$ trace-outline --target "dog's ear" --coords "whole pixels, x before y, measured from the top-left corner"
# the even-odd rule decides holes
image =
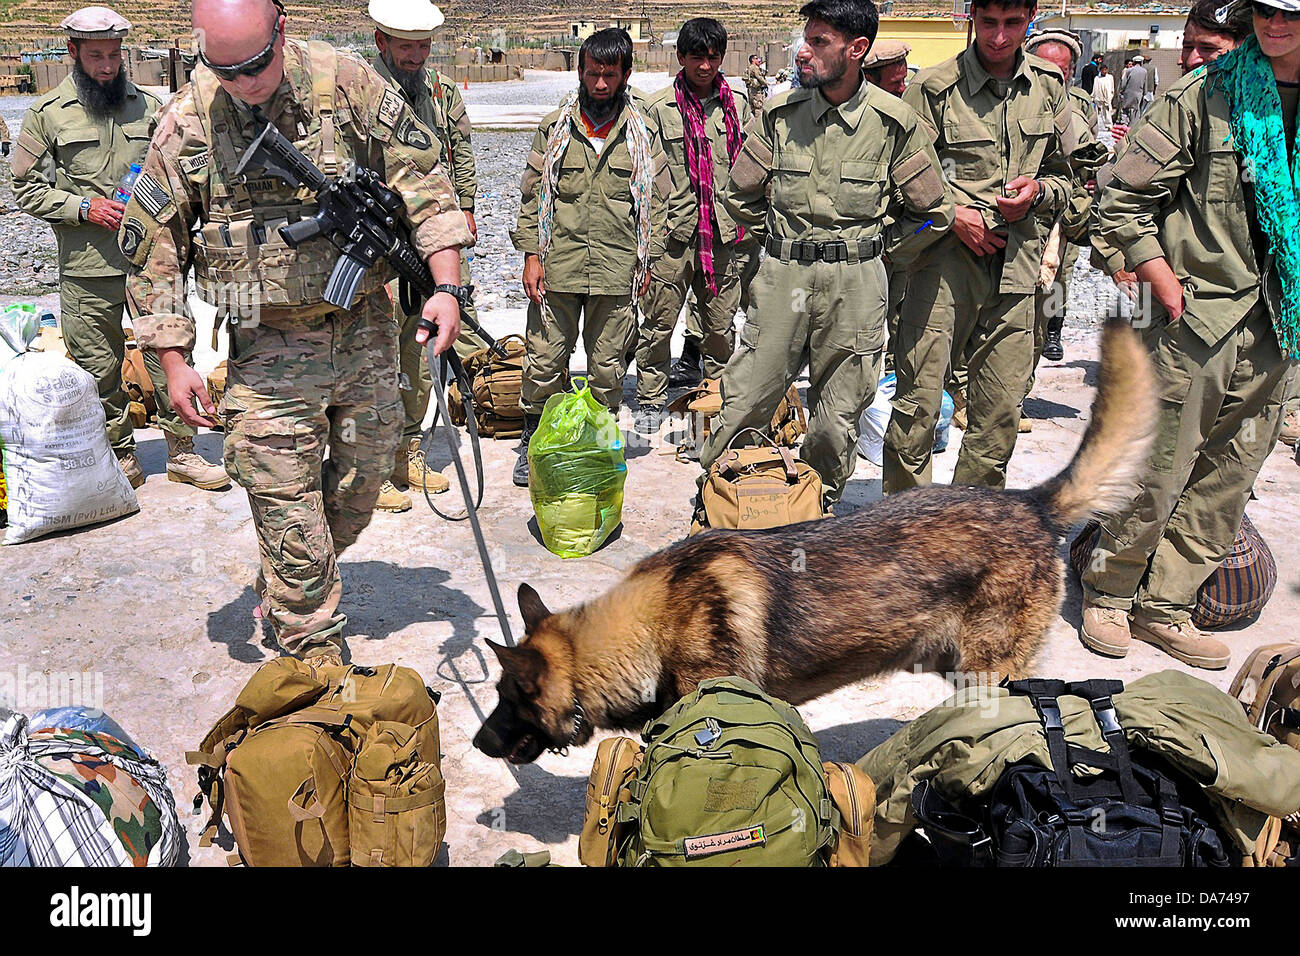
[[[528,646],[508,647],[488,640],[487,644],[495,653],[502,667],[504,673],[510,675],[525,695],[534,696],[538,693],[543,675],[546,669],[546,663],[542,654]]]
[[[551,614],[544,604],[535,590],[525,583],[521,583],[518,592],[518,601],[521,614],[528,632],[533,631],[537,625]]]

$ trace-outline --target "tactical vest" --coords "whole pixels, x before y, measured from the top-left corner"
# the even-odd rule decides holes
[[[200,64],[193,73],[196,110],[210,146],[207,222],[193,236],[196,285],[200,297],[224,314],[244,313],[257,306],[264,323],[282,328],[297,326],[333,308],[323,301],[323,293],[337,258],[334,248],[324,239],[313,240],[294,250],[281,237],[277,227],[314,215],[319,209],[313,194],[305,188],[293,188],[273,177],[235,177],[233,173],[247,145],[236,141],[241,126],[232,97],[223,94],[215,76]],[[337,52],[329,43],[288,41],[285,49],[296,46],[308,63],[311,80],[311,117],[306,136],[293,144],[332,179],[355,158],[346,138],[341,135],[336,122]],[[390,275],[387,267],[378,266],[368,271],[357,293],[362,296],[379,290]],[[288,306],[298,311],[287,316],[279,311]]]

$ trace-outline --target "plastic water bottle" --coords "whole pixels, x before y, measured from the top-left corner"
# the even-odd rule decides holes
[[[132,163],[127,174],[123,177],[115,191],[113,200],[124,204],[128,202],[131,196],[134,185],[141,172],[142,166],[137,163]]]

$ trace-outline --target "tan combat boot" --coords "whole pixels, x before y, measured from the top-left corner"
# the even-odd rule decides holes
[[[1159,621],[1135,614],[1132,621],[1133,635],[1136,639],[1155,645],[1173,657],[1191,666],[1214,670],[1224,669],[1230,661],[1231,653],[1227,645],[1196,627],[1190,620],[1176,623]]]
[[[119,464],[133,489],[138,488],[145,482],[145,477],[135,452],[131,451],[125,454],[117,454]]]
[[[419,438],[412,440],[407,449],[406,459],[407,469],[407,485],[419,492],[426,490],[432,494],[442,493],[448,490],[450,485],[448,478],[439,472],[431,470],[427,465],[421,452],[421,443]]]
[[[168,450],[167,476],[169,481],[187,483],[204,490],[214,490],[228,487],[231,481],[223,466],[211,463],[194,451],[193,436],[178,437],[165,432]]]
[[[1131,643],[1131,635],[1127,610],[1095,606],[1085,603],[1083,611],[1080,638],[1084,645],[1099,654],[1118,658],[1126,656]]]
[[[404,512],[412,508],[412,501],[406,494],[397,489],[391,480],[386,480],[382,486],[375,506],[376,510],[395,513]]]
[[[1291,447],[1296,447],[1300,437],[1300,410],[1289,412],[1284,419],[1279,438],[1282,443]]]

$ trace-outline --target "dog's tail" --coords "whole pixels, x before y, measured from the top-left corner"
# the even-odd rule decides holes
[[[1064,529],[1089,516],[1102,517],[1114,513],[1132,501],[1147,464],[1155,431],[1157,404],[1155,372],[1147,350],[1135,332],[1123,321],[1111,320],[1103,329],[1101,344],[1101,364],[1098,388],[1092,409],[1092,417],[1073,460],[1061,473],[1033,490],[1033,495],[1045,504],[1053,520]]]

